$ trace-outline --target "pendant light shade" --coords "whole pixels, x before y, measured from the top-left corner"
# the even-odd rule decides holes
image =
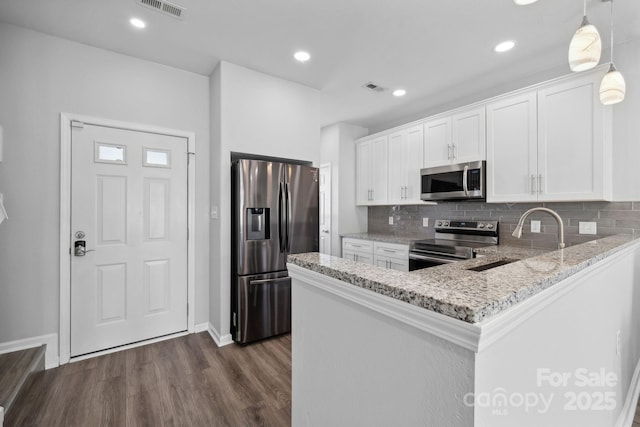
[[[615,66],[612,63],[609,70],[602,79],[600,87],[600,102],[605,105],[610,105],[618,103],[625,99],[626,85],[624,78],[620,72],[616,70]]]
[[[599,63],[602,49],[600,35],[596,27],[590,24],[585,14],[581,27],[576,31],[570,43],[568,57],[570,67],[572,71],[577,72],[584,71],[593,68]]]
[[[611,47],[610,45],[611,63],[608,72],[606,73],[601,82],[599,93],[600,93],[600,102],[605,105],[610,105],[618,103],[624,100],[626,89],[626,84],[623,76],[616,68],[613,63],[614,36],[613,27],[613,0],[609,0],[611,3],[610,14],[611,12],[610,37]]]

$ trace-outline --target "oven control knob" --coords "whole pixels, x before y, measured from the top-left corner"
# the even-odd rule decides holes
[[[442,226],[442,221],[437,221],[437,225],[436,223],[437,226]]]
[[[444,223],[444,226],[449,226],[449,222],[448,221]]]
[[[482,228],[481,229],[485,227],[486,226],[482,223],[479,223],[478,226],[478,228]]]
[[[493,227],[494,229],[493,224],[488,224],[487,227],[489,229],[493,229]]]

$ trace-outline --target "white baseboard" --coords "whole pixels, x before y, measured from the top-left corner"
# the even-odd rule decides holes
[[[626,397],[622,410],[614,427],[631,427],[633,423],[639,396],[640,396],[640,359],[636,366]]]
[[[208,322],[204,322],[206,323],[196,324],[195,327],[194,332],[197,333],[198,333],[210,330],[209,329],[209,324]]]
[[[208,331],[210,335],[218,347],[220,347],[233,343],[232,337],[231,334],[228,334],[221,336],[220,335],[210,322],[208,325]]]
[[[18,340],[2,343],[0,343],[0,354],[8,353],[12,352],[40,346],[46,343],[45,364],[45,369],[51,369],[59,366],[58,334],[50,334]]]

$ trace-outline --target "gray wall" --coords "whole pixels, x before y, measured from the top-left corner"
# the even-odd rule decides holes
[[[210,204],[218,208],[219,217],[210,221],[210,325],[220,341],[225,342],[230,340],[230,226],[230,160],[231,152],[236,152],[309,161],[318,167],[320,138],[320,94],[318,90],[222,61],[210,78],[211,144],[211,191]]]
[[[197,323],[208,322],[208,251],[209,149],[208,78],[188,72],[54,37],[0,22],[0,124],[4,129],[4,155],[0,167],[0,193],[4,193],[9,219],[0,226],[0,343],[58,332],[59,312],[60,113],[65,112],[192,131],[196,133],[196,233],[196,301],[195,314]]]
[[[511,234],[523,212],[533,207],[543,206],[557,211],[562,218],[565,229],[565,240],[569,246],[613,234],[640,234],[640,202],[597,202],[494,204],[475,202],[449,202],[436,205],[388,206],[368,207],[368,232],[373,233],[381,233],[420,238],[432,238],[434,234],[434,221],[438,219],[453,218],[500,220],[500,243],[535,248],[555,248],[557,244],[557,225],[552,217],[543,213],[534,213],[527,219],[521,239],[512,238]],[[578,235],[579,221],[592,221],[597,223],[597,235]],[[541,233],[530,233],[530,219],[542,220]],[[422,227],[422,220],[425,216],[429,218],[429,228]],[[388,225],[390,215],[394,220],[394,225]]]
[[[337,256],[341,253],[341,239],[340,234],[367,231],[367,207],[354,207],[353,203],[356,190],[356,147],[355,140],[367,134],[367,129],[346,123],[339,123],[322,128],[320,146],[320,164],[331,163],[331,225],[332,255]]]

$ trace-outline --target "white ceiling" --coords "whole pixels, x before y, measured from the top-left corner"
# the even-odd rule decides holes
[[[172,0],[187,8],[186,20],[181,21],[142,7],[132,0],[0,0],[0,20],[64,38],[206,75],[223,60],[319,89],[322,94],[322,125],[343,121],[376,129],[387,124],[398,123],[461,98],[480,94],[483,90],[562,68],[569,72],[566,58],[569,40],[581,22],[582,0],[541,0],[530,6],[517,6],[509,0]],[[638,0],[615,0],[616,43],[640,38],[640,5]],[[604,47],[609,43],[609,4],[598,0],[587,0],[587,11],[590,21],[600,29]],[[360,86],[370,81],[391,89],[401,87],[407,90],[407,96],[395,99],[389,91],[379,94],[370,93]],[[496,42],[514,38],[518,44],[512,52],[498,55],[492,50]],[[292,54],[298,49],[308,50],[313,57],[306,65],[293,61]],[[129,26],[128,19],[134,16],[147,20],[147,28],[141,31]],[[601,62],[606,62],[608,55],[605,51]]]

